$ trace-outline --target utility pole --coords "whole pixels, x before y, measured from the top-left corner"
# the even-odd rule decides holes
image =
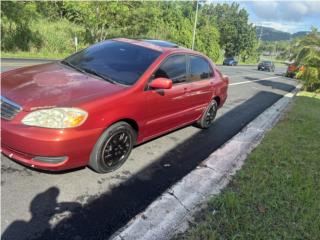
[[[198,10],[199,0],[197,0],[196,10],[195,17],[193,32],[192,45],[192,50],[194,50],[195,37],[196,31],[197,22]]]
[[[263,27],[261,24],[260,29],[260,34],[258,44],[258,48],[260,45],[260,44],[262,36],[263,31]]]

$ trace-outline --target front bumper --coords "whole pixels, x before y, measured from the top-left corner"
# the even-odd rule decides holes
[[[78,128],[70,129],[51,129],[25,126],[20,123],[19,124],[1,119],[2,126],[1,131],[1,152],[8,157],[25,165],[35,168],[54,171],[58,171],[75,168],[87,165],[92,148],[103,130],[101,129],[83,129]]]

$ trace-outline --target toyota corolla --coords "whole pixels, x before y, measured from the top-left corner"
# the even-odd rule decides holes
[[[208,128],[213,122],[218,109],[223,105],[227,97],[228,78],[220,73],[209,58],[200,53],[180,47],[172,43],[156,40],[133,40],[120,38],[109,40],[93,45],[61,61],[7,71],[1,75],[2,94],[1,99],[1,134],[2,140],[1,147],[2,153],[12,159],[30,167],[48,170],[64,170],[88,165],[99,173],[109,172],[118,168],[125,162],[134,146],[151,139],[187,125],[194,124],[202,128]]]

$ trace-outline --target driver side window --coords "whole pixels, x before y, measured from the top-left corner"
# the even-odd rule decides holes
[[[170,57],[161,64],[159,68],[154,74],[154,79],[157,78],[161,77],[168,78],[172,80],[173,84],[181,83],[186,81],[187,71],[187,65],[186,56],[184,55],[175,55]]]

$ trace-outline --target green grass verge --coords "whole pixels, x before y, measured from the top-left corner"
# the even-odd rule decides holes
[[[44,52],[24,52],[20,51],[22,52],[1,52],[1,57],[4,58],[31,58],[50,59],[62,59],[71,54],[52,53]]]
[[[243,167],[234,177],[228,186],[220,194],[210,200],[206,209],[197,216],[195,220],[196,224],[189,229],[186,233],[176,236],[175,239],[205,240],[222,239],[319,239],[320,235],[320,94],[300,92],[289,110],[283,118],[266,136],[260,145],[250,154]]]

